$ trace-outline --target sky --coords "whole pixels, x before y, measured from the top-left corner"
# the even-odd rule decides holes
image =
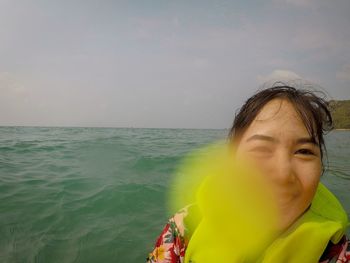
[[[324,92],[332,99],[350,99],[350,0],[311,0],[221,1],[215,0],[190,1],[168,1],[164,0],[144,1],[90,1],[0,0],[0,126],[71,126],[96,127],[183,128],[230,128],[235,114],[244,101],[262,87],[279,80],[300,85],[306,83]]]

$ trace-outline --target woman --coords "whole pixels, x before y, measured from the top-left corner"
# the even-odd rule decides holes
[[[273,188],[280,216],[278,226],[281,234],[258,256],[260,262],[332,262],[350,262],[350,252],[348,240],[345,235],[345,230],[347,223],[346,214],[334,196],[324,187],[319,182],[324,169],[322,161],[325,149],[323,134],[332,128],[332,119],[326,102],[311,92],[287,86],[276,86],[259,92],[247,100],[236,116],[228,138],[236,147],[236,156],[247,156],[267,177]],[[191,236],[186,233],[186,219],[191,213],[192,207],[187,207],[173,216],[163,230],[156,243],[155,248],[148,258],[148,262],[200,262],[198,254],[200,249],[195,250]]]

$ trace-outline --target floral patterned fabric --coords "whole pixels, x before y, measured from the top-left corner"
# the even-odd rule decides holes
[[[188,213],[187,207],[177,213],[171,218],[169,220],[161,234],[158,238],[153,251],[149,255],[147,259],[147,263],[183,263],[186,249],[188,244],[189,238],[187,237],[185,225],[184,220]],[[350,263],[350,249],[349,240],[344,236],[338,244],[332,244],[330,241],[324,252],[320,259],[319,263],[329,263],[333,262],[338,263]]]
[[[184,218],[187,214],[187,210],[186,208],[175,214],[175,216],[169,219],[169,220],[156,242],[155,247],[152,253],[150,253],[147,259],[147,263],[155,263],[153,262],[162,263],[183,263],[184,261],[185,252],[188,242],[185,238]]]

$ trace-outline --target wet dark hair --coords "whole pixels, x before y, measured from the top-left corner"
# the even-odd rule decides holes
[[[328,103],[325,99],[325,93],[319,92],[323,97],[318,96],[314,92],[303,89],[297,89],[293,87],[285,85],[279,85],[258,91],[256,94],[249,98],[236,114],[232,127],[227,138],[232,142],[236,140],[243,134],[266,104],[273,99],[286,99],[291,103],[299,114],[313,142],[319,145],[321,154],[321,161],[325,150],[326,151],[323,134],[333,129],[333,122]]]

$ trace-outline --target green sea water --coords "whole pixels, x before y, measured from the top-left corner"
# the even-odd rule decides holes
[[[152,249],[156,239],[169,216],[165,204],[167,190],[174,172],[182,157],[190,151],[215,140],[225,138],[227,130],[152,129],[112,128],[49,128],[27,127],[0,127],[0,262],[144,262],[147,255]],[[328,155],[328,168],[321,180],[336,194],[349,214],[350,210],[350,131],[335,131],[326,136]]]

